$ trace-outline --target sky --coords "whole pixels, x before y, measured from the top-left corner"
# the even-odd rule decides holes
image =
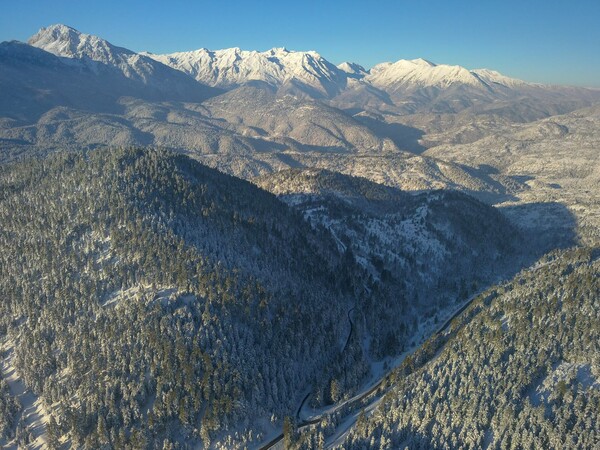
[[[15,39],[25,41],[41,27],[62,22],[83,32],[100,36],[114,44],[134,50],[164,53],[202,48],[216,49],[238,47],[247,50],[265,50],[275,47],[285,47],[291,50],[315,50],[332,62],[352,61],[369,68],[380,62],[422,57],[436,63],[455,64],[470,68],[491,68],[513,77],[535,82],[600,87],[600,0],[507,0],[451,1],[426,0],[264,1],[104,0],[100,1],[68,0],[0,0],[0,41]]]

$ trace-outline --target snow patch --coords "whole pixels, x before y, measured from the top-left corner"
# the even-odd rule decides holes
[[[533,405],[536,406],[543,404],[549,405],[552,399],[564,394],[568,390],[573,388],[586,390],[593,389],[600,389],[600,381],[598,377],[600,373],[600,369],[592,367],[591,363],[571,363],[563,361],[555,366],[553,370],[534,390],[530,396]]]

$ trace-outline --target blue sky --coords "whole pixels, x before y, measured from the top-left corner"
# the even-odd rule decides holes
[[[118,45],[137,51],[146,50],[159,53],[205,48],[216,49],[231,47],[261,50],[283,46],[295,50],[315,50],[334,63],[350,60],[369,67],[379,62],[422,57],[438,63],[458,64],[470,68],[492,68],[508,75],[531,81],[600,87],[600,0],[440,1],[399,0],[345,1],[256,1],[110,0],[89,1],[57,0],[2,0],[0,12],[0,41],[15,39],[24,41],[41,27],[56,23],[64,23],[87,33],[96,34]]]

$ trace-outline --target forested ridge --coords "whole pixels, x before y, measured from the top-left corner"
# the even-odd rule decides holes
[[[280,194],[280,198],[249,183],[208,168],[186,156],[161,150],[128,148],[62,153],[0,166],[0,346],[3,368],[0,378],[0,445],[20,447],[40,441],[18,398],[12,395],[5,375],[17,376],[34,398],[36,414],[43,417],[43,439],[49,448],[239,448],[259,446],[269,429],[290,428],[300,400],[309,392],[309,405],[318,408],[349,398],[366,378],[374,361],[406,350],[419,333],[439,326],[445,315],[495,279],[526,263],[536,249],[496,210],[464,194],[440,191],[409,194],[362,179],[328,172],[283,172],[258,184]],[[598,433],[589,420],[598,411],[597,307],[598,252],[581,250],[546,258],[539,269],[520,273],[513,281],[489,289],[442,335],[435,335],[386,380],[384,402],[372,413],[362,415],[343,446],[347,448],[481,448],[520,448],[530,443],[554,447],[563,435],[567,446],[594,448]],[[286,446],[316,448],[342,417],[341,413],[306,436],[286,435]]]
[[[355,297],[353,266],[342,260],[329,236],[308,226],[299,215],[267,193],[243,181],[209,169],[184,156],[153,150],[128,149],[65,154],[0,167],[0,296],[0,331],[14,366],[26,385],[43,400],[52,419],[47,431],[57,445],[59,436],[75,447],[162,447],[164,441],[195,441],[208,445],[215,434],[221,439],[234,424],[237,430],[252,417],[271,414],[278,420],[292,411],[298,392],[321,377],[324,367],[340,353],[339,343],[348,325],[341,320]],[[13,439],[12,420],[18,418],[10,399],[3,393],[3,438]],[[257,439],[254,434],[237,439]],[[18,437],[24,444],[28,435]]]
[[[315,226],[329,230],[335,237],[341,252],[352,256],[368,274],[367,284],[370,294],[356,316],[364,318],[371,353],[377,357],[397,354],[407,349],[425,322],[437,322],[478,290],[502,278],[507,278],[534,259],[537,248],[529,243],[527,237],[496,209],[460,192],[439,190],[412,193],[375,183],[366,179],[323,170],[308,169],[283,171],[256,179],[258,185],[279,195],[281,199],[299,211]]]
[[[454,321],[448,336],[434,336],[388,380],[393,387],[371,415],[362,414],[342,446],[347,449],[377,448],[444,449],[467,448],[519,449],[527,448],[594,449],[600,445],[599,413],[600,409],[600,307],[600,253],[598,249],[577,249],[549,257],[539,268],[518,274],[512,282],[492,288],[480,296],[464,315]]]

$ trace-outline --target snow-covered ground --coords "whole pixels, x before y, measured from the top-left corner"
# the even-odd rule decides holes
[[[41,399],[27,388],[17,372],[13,364],[13,343],[5,338],[0,346],[1,366],[2,378],[5,380],[9,387],[10,394],[17,397],[22,406],[21,420],[23,420],[28,432],[32,434],[33,440],[27,447],[29,449],[37,449],[46,448],[45,429],[45,425],[49,418],[47,411],[43,407]],[[3,448],[12,449],[18,449],[17,442],[13,441]]]
[[[533,405],[538,406],[542,404],[548,405],[552,398],[561,395],[561,387],[570,384],[581,387],[582,390],[595,389],[600,389],[600,368],[594,367],[589,363],[573,363],[564,361],[555,365],[552,372],[548,374],[530,395]]]

